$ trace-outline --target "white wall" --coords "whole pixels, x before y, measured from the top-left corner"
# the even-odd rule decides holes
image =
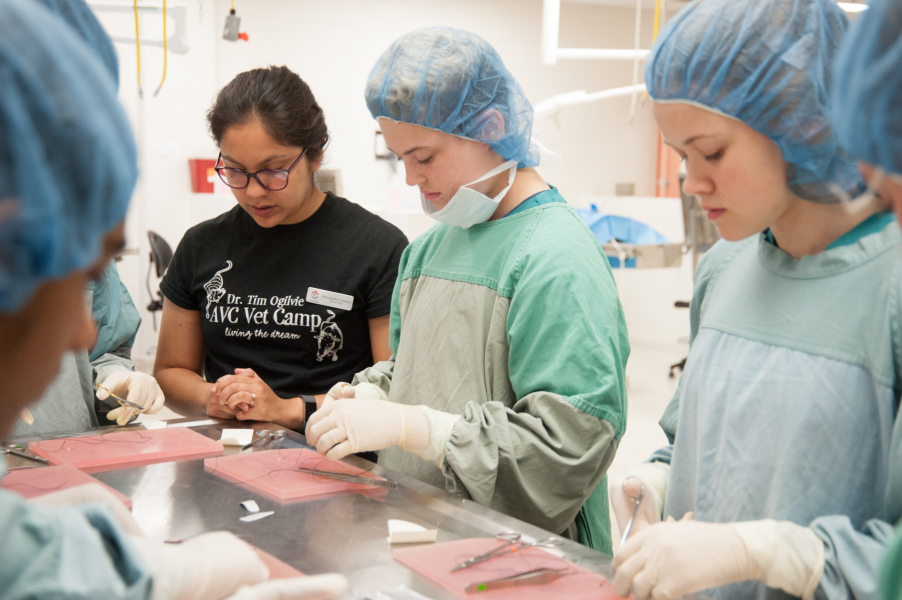
[[[143,46],[141,60],[144,100],[137,99],[135,46],[118,43],[121,77],[120,96],[135,125],[139,143],[142,175],[128,221],[129,245],[140,251],[119,264],[124,280],[140,308],[150,301],[143,285],[147,267],[146,229],[157,231],[174,246],[189,226],[230,208],[234,203],[229,194],[200,195],[191,193],[187,158],[216,158],[217,151],[206,130],[205,113],[217,91],[240,71],[271,64],[286,64],[308,82],[325,112],[332,138],[325,167],[341,169],[345,196],[374,210],[386,207],[392,166],[373,157],[373,137],[376,127],[363,102],[363,84],[375,59],[398,36],[417,27],[447,25],[477,32],[496,48],[533,102],[580,88],[590,92],[632,84],[632,62],[561,61],[555,66],[540,65],[541,0],[459,0],[455,2],[416,0],[237,0],[235,8],[251,41],[227,42],[220,38],[230,2],[205,0],[201,22],[200,0],[187,0],[190,52],[184,55],[169,54],[166,82],[157,98],[151,98],[162,71],[162,50]],[[616,183],[634,183],[637,196],[654,194],[655,129],[648,105],[638,111],[632,124],[628,124],[629,98],[565,108],[556,118],[538,118],[533,129],[542,143],[561,154],[538,170],[574,204],[586,206],[591,196],[612,194]],[[564,2],[561,13],[560,46],[632,48],[635,10]],[[133,35],[135,25],[130,14],[99,14],[113,35]],[[147,312],[134,352],[137,359],[156,343],[150,316]],[[160,39],[162,22],[158,15],[141,16],[142,37]],[[652,14],[643,14],[643,48],[650,45]]]

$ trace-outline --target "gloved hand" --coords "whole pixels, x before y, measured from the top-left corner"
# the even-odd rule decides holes
[[[323,403],[323,407],[327,401],[333,401],[348,398],[388,400],[388,397],[383,390],[374,384],[363,382],[353,385],[346,382],[338,382],[326,393]]]
[[[609,484],[609,495],[612,508],[621,534],[623,533],[636,507],[635,499],[639,498],[644,485],[645,492],[630,531],[630,537],[634,536],[651,525],[662,521],[663,499],[666,495],[667,484],[669,479],[670,465],[660,462],[636,464],[622,479],[612,480]]]
[[[164,395],[155,378],[145,373],[123,370],[114,373],[101,382],[96,393],[97,399],[106,400],[111,393],[130,402],[140,405],[143,409],[128,406],[115,408],[106,415],[109,420],[116,420],[120,426],[126,425],[132,417],[140,412],[154,414],[160,411],[164,403]]]
[[[410,443],[416,448],[424,448],[428,445],[429,422],[419,406],[410,406],[382,400],[366,400],[351,398],[336,400],[330,398],[308,419],[305,434],[308,442],[329,460],[338,460],[352,453],[377,450]]]
[[[668,600],[706,589],[761,577],[763,573],[759,565],[753,560],[741,538],[730,524],[705,523],[684,520],[677,522],[663,522],[649,527],[627,540],[615,555],[614,563],[615,575],[613,582],[616,594],[626,597],[632,591],[637,600],[652,598],[656,600]]]
[[[131,540],[153,577],[153,600],[220,600],[229,596],[244,586],[252,586],[265,581],[269,575],[268,569],[253,549],[231,533],[220,531],[200,535],[178,544],[167,544],[136,538]]]
[[[760,579],[769,587],[782,589],[791,595],[809,599],[813,597],[824,568],[824,544],[811,529],[788,522],[768,520],[721,524],[697,522],[685,518],[678,522],[669,521],[652,526],[628,540],[615,555],[614,566],[616,573],[614,580],[615,591],[623,597],[632,590],[638,600],[649,598],[665,600],[706,589],[753,579]]]
[[[339,574],[324,574],[314,576],[272,580],[252,586],[242,588],[226,600],[329,600],[342,593],[347,587],[348,583],[346,578]]]
[[[345,398],[355,398],[355,393],[354,386],[346,382],[338,382],[328,391],[324,397],[321,408],[325,406],[328,403],[336,401]]]
[[[49,493],[32,499],[32,503],[47,506],[53,506],[72,505],[88,503],[101,503],[110,507],[117,521],[124,531],[133,536],[143,537],[143,534],[127,507],[108,489],[97,483],[91,483]]]
[[[339,460],[349,454],[398,446],[440,466],[444,460],[446,446],[453,427],[460,415],[447,413],[420,405],[410,406],[379,399],[337,398],[334,386],[320,408],[308,420],[305,434],[308,442],[329,460]],[[383,394],[381,389],[371,384],[359,384],[356,389],[346,385],[338,391],[345,394],[362,392],[373,395]]]

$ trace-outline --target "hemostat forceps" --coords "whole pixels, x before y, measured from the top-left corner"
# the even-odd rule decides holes
[[[635,506],[631,516],[624,530],[624,532],[620,542],[621,546],[625,543],[631,531],[633,524],[638,512],[646,491],[644,483],[643,484],[640,479],[641,487],[641,491],[638,497],[630,497],[635,501]],[[626,492],[625,487],[625,481],[631,477],[627,477],[624,481],[624,492]]]
[[[544,540],[533,542],[520,542],[521,534],[514,532],[505,532],[495,535],[497,539],[505,541],[505,543],[487,552],[469,559],[455,566],[450,572],[454,572],[509,553],[515,552],[523,548],[532,547],[554,548],[562,546],[563,542],[562,538],[550,537]]]

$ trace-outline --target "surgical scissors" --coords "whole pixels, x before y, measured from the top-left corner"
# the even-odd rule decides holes
[[[125,408],[130,407],[135,408],[142,412],[144,411],[144,407],[136,403],[130,401],[126,399],[122,398],[115,394],[110,390],[102,384],[98,383],[97,385],[97,389],[102,389],[108,393],[110,397],[111,397],[117,401],[121,407]]]
[[[242,447],[241,452],[263,440],[276,440],[285,438],[287,435],[287,431],[283,430],[260,430],[256,432],[258,436],[256,439]]]
[[[641,484],[641,490],[638,498],[630,496],[630,498],[634,500],[635,506],[631,516],[625,528],[620,544],[623,545],[626,541],[630,533],[646,491],[644,483],[639,480]],[[624,493],[626,493],[625,483],[629,478],[639,479],[634,477],[628,477],[623,480],[623,485]]]
[[[531,547],[553,548],[563,546],[563,539],[556,537],[550,537],[544,540],[533,542],[521,542],[521,534],[516,532],[503,532],[496,535],[495,538],[504,541],[505,543],[487,552],[471,558],[453,567],[450,572],[454,572],[506,554],[518,551],[524,548]]]

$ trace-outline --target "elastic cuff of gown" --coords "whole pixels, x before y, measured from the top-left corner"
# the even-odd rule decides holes
[[[415,454],[424,460],[432,462],[439,467],[443,464],[445,455],[445,448],[450,437],[453,426],[461,415],[450,414],[421,405],[410,408],[415,409],[408,412],[406,438],[402,448]]]

